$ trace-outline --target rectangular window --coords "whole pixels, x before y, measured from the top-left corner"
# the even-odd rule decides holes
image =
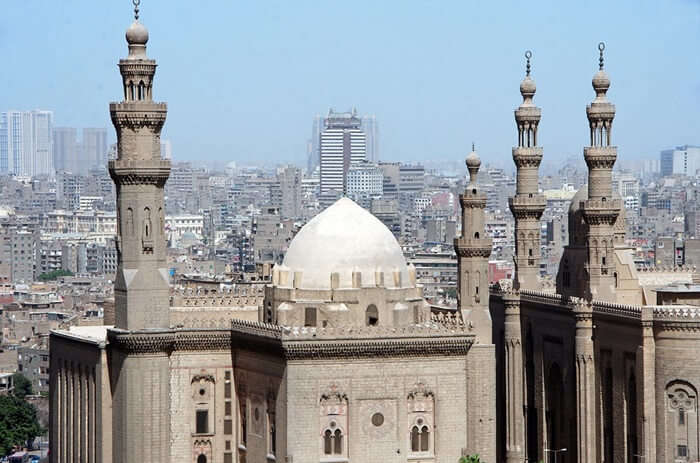
[[[230,380],[231,378],[231,372],[232,371],[228,370],[226,371],[225,372],[225,380]]]
[[[232,454],[233,453],[224,453],[224,463],[233,463]]]
[[[233,432],[232,427],[232,420],[230,419],[225,419],[224,422],[224,434],[227,435],[232,435]]]
[[[208,434],[208,410],[196,410],[196,434]]]
[[[226,401],[225,404],[225,415],[227,416],[231,416],[232,412],[232,410],[231,401]]]
[[[230,399],[231,397],[231,384],[230,382],[226,382],[224,385],[224,396],[226,399]]]
[[[225,443],[225,450],[231,450],[231,442],[230,440],[226,440]]]
[[[678,412],[678,421],[679,425],[685,425],[685,412],[683,408],[680,408]]]
[[[677,456],[680,457],[687,457],[687,446],[685,445],[678,445],[677,448]]]
[[[316,325],[316,308],[311,307],[307,307],[306,309],[305,307],[305,322],[304,326],[307,327],[315,327]]]

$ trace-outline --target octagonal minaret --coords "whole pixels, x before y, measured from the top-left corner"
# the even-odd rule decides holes
[[[604,69],[603,52],[606,46],[601,42],[598,47],[600,52],[599,69],[591,82],[597,96],[586,109],[590,130],[590,146],[584,148],[584,158],[588,167],[588,199],[581,204],[584,219],[588,227],[586,242],[588,250],[586,270],[588,280],[589,298],[608,300],[614,300],[614,224],[620,212],[620,199],[613,199],[612,171],[617,155],[617,148],[611,145],[612,124],[615,114],[615,106],[608,101],[606,94],[610,86],[610,80]]]
[[[166,103],[155,103],[152,98],[153,79],[157,63],[146,56],[147,30],[138,20],[138,1],[135,1],[135,20],[125,33],[129,52],[127,58],[118,61],[122,78],[124,98],[122,102],[110,104],[110,115],[116,130],[118,146],[118,158],[109,162],[109,172],[116,186],[117,208],[117,222],[118,268],[115,286],[115,316],[117,328],[131,330],[169,327],[169,286],[166,266],[166,242],[164,234],[164,186],[170,174],[170,161],[161,159],[160,146],[160,133],[166,118],[167,108]]]
[[[518,146],[512,149],[512,156],[517,169],[516,195],[509,199],[509,205],[515,219],[515,254],[514,258],[516,270],[514,284],[517,289],[536,289],[540,288],[539,271],[541,257],[540,244],[540,220],[546,204],[544,196],[539,193],[538,170],[543,154],[542,148],[537,145],[537,133],[542,111],[532,103],[537,88],[530,74],[530,61],[532,53],[528,50],[525,54],[527,62],[526,67],[526,75],[520,85],[520,91],[524,101],[515,111],[515,119],[518,130]]]
[[[464,320],[472,323],[479,343],[490,344],[492,336],[491,329],[491,319],[489,313],[489,293],[488,260],[492,250],[492,239],[485,235],[485,218],[486,196],[477,186],[477,176],[481,162],[472,145],[472,152],[467,156],[466,161],[470,177],[469,182],[460,198],[462,213],[462,236],[453,240],[458,259],[458,287],[459,307]]]

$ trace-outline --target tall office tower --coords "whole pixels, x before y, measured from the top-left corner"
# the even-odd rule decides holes
[[[319,155],[320,138],[322,123],[321,116],[316,115],[313,120],[311,138],[307,144],[307,171],[310,175],[319,165],[320,153]]]
[[[375,163],[379,162],[378,141],[379,132],[376,117],[375,115],[370,116],[362,116],[362,130],[366,133],[367,158],[370,162]]]
[[[302,206],[302,175],[300,169],[292,166],[288,166],[278,171],[277,178],[279,183],[281,200],[280,203],[280,215],[284,218],[297,218],[301,216]]]
[[[540,220],[546,205],[545,197],[538,192],[538,170],[543,154],[542,148],[537,145],[537,133],[541,115],[541,109],[533,104],[533,97],[536,91],[535,81],[530,77],[530,65],[531,51],[525,54],[527,59],[526,75],[519,88],[524,101],[515,111],[515,119],[518,131],[518,146],[512,149],[512,155],[517,169],[516,194],[509,199],[509,205],[515,219],[515,254],[514,258],[516,267],[515,286],[520,289],[534,290],[539,288],[539,272],[541,257],[541,241]]]
[[[321,202],[322,206],[328,206],[338,197],[345,194],[347,172],[351,164],[366,161],[366,136],[361,127],[361,120],[357,115],[356,109],[345,113],[336,113],[331,108],[324,122],[324,128],[320,135],[320,188]]]
[[[52,125],[53,115],[51,111],[37,110],[33,111],[11,111],[0,113],[0,172],[26,176],[45,175],[54,176],[53,149],[53,134]]]
[[[161,140],[161,151],[163,159],[172,160],[172,145],[170,140]]]
[[[592,82],[596,95],[594,100],[586,109],[590,130],[590,146],[584,148],[584,158],[588,167],[588,198],[583,203],[583,217],[588,227],[586,239],[589,249],[586,269],[589,297],[601,300],[614,300],[617,276],[615,272],[614,237],[614,225],[620,212],[621,201],[613,196],[612,172],[617,156],[617,148],[611,145],[611,134],[612,124],[615,114],[615,106],[607,99],[606,94],[610,86],[610,79],[604,70],[603,51],[605,47],[602,42],[599,46],[600,53],[599,70],[594,76]]]
[[[57,127],[53,129],[54,145],[54,165],[56,172],[66,172],[77,173],[79,146],[77,139],[77,129],[70,127]]]
[[[30,154],[28,158],[31,168],[26,171],[28,175],[34,176],[47,175],[51,177],[55,177],[55,171],[53,161],[53,112],[37,110],[31,112],[33,153]]]
[[[153,102],[152,91],[156,62],[145,55],[149,32],[138,20],[138,2],[135,2],[135,20],[126,32],[129,54],[118,62],[123,81],[124,101],[110,104],[111,119],[117,132],[118,158],[109,162],[109,172],[116,185],[118,228],[118,269],[115,284],[115,329],[108,333],[116,367],[112,377],[114,397],[113,405],[114,461],[133,461],[144,457],[154,461],[169,462],[171,442],[168,423],[169,417],[169,353],[165,350],[155,349],[147,355],[141,355],[133,349],[134,343],[148,342],[150,332],[169,329],[169,287],[166,256],[164,186],[170,174],[170,161],[161,159],[160,133],[166,119],[167,104]]]
[[[107,136],[107,128],[84,128],[82,132],[82,155],[81,164],[84,168],[82,173],[86,173],[91,169],[95,167],[103,167],[107,165],[107,155],[108,151]]]

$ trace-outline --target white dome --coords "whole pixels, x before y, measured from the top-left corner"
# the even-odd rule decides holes
[[[331,273],[339,273],[339,288],[352,288],[352,272],[362,272],[362,287],[377,285],[376,272],[383,272],[384,287],[410,287],[407,264],[400,247],[392,233],[380,220],[348,198],[341,198],[306,224],[291,242],[282,265],[289,269],[291,279],[295,272],[302,272],[301,284],[294,285],[303,289],[331,289]],[[394,272],[400,272],[400,285],[395,284]]]

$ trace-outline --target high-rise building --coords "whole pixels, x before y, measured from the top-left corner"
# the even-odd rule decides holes
[[[321,116],[316,115],[313,120],[311,138],[307,144],[307,171],[310,175],[319,165],[320,153],[319,154],[320,138],[322,125]]]
[[[364,116],[362,119],[362,128],[366,135],[367,159],[371,162],[376,163],[379,161],[378,140],[379,133],[376,116],[373,115],[369,116]]]
[[[53,129],[54,147],[54,165],[56,172],[67,172],[76,173],[77,169],[79,154],[79,144],[77,138],[77,130],[72,127],[57,127]]]
[[[664,150],[660,152],[660,168],[662,176],[679,175],[685,175],[695,177],[700,169],[700,146],[695,146],[686,145],[679,146],[674,149]]]
[[[280,190],[280,213],[283,218],[296,218],[301,216],[302,206],[302,175],[300,169],[292,166],[288,166],[279,170],[277,174],[277,178]]]
[[[82,155],[80,164],[84,167],[85,174],[88,170],[95,167],[103,167],[107,165],[107,155],[108,151],[107,132],[107,128],[84,128],[82,132]]]
[[[0,113],[0,172],[28,176],[47,175],[51,176],[55,175],[53,153],[53,115],[52,111],[35,110],[33,111],[9,111]]]
[[[334,198],[346,192],[346,177],[350,165],[366,160],[366,135],[361,128],[361,119],[357,116],[357,112],[354,108],[352,112],[336,113],[331,108],[324,122],[324,128],[320,135],[320,165],[321,169],[320,184],[321,204],[326,206],[330,204]]]

